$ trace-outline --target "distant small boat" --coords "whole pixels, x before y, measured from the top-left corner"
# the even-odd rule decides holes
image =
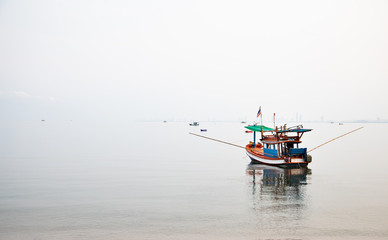
[[[247,122],[245,121],[241,121],[242,124],[245,124]]]
[[[249,130],[244,131],[247,133],[252,133],[254,131]]]
[[[193,122],[188,125],[192,126],[199,126],[199,122]]]
[[[343,125],[342,121],[341,123],[340,121],[339,125]]]
[[[206,132],[208,130],[206,129],[200,129],[201,132]]]

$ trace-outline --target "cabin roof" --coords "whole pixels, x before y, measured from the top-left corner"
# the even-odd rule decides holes
[[[298,128],[300,129],[295,128],[297,129],[289,129],[277,131],[280,133],[291,132],[307,132],[313,130],[311,129],[306,129]]]
[[[245,128],[246,128],[253,131],[257,132],[266,131],[274,131],[274,129],[267,127],[263,125],[254,125],[252,126],[245,126]]]
[[[287,143],[301,143],[301,141],[300,140],[292,139],[290,140],[261,140],[262,143],[268,144],[272,144]]]

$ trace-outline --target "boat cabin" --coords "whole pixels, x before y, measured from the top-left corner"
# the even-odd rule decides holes
[[[254,132],[253,148],[262,149],[264,156],[270,158],[299,158],[306,159],[307,155],[307,148],[299,148],[300,140],[304,133],[313,130],[311,129],[304,129],[302,125],[297,126],[288,128],[286,125],[273,129],[260,125],[254,125],[252,126],[247,126],[246,128]],[[256,132],[261,132],[261,143],[256,143]]]

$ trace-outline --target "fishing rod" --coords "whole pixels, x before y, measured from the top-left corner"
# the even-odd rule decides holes
[[[308,153],[322,146],[331,142],[344,136],[359,130],[363,128],[364,127],[359,127],[361,128],[358,128],[349,132],[346,133],[330,140],[324,143],[319,145],[316,147],[312,149],[307,152]]]

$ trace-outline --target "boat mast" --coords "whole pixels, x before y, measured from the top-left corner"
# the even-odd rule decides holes
[[[256,145],[256,131],[253,131],[253,138],[254,136],[253,141],[254,144],[253,147],[257,146]]]
[[[260,115],[261,119],[261,139],[263,139],[263,127],[262,118],[262,114]]]

